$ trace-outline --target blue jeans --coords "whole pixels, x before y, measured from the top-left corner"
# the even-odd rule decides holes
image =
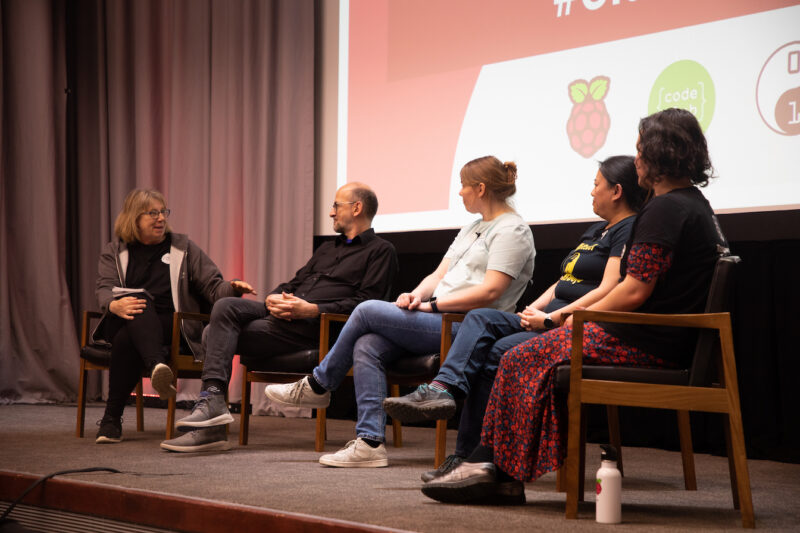
[[[515,314],[487,308],[473,310],[467,313],[459,330],[459,334],[455,339],[437,376],[436,380],[458,388],[467,396],[470,392],[471,386],[479,375],[487,376],[493,380],[501,357],[506,350],[533,337],[537,333],[525,331],[520,324],[520,318]],[[510,336],[514,337],[506,341],[504,339]]]
[[[384,442],[386,418],[382,405],[387,393],[386,388],[385,368],[389,363],[407,354],[422,354],[439,352],[441,336],[441,314],[402,310],[393,303],[376,300],[369,300],[358,305],[346,323],[333,347],[313,373],[316,380],[327,390],[336,390],[352,366],[358,413],[356,432],[358,437]],[[458,330],[458,324],[453,324],[453,334]]]
[[[480,436],[484,417],[500,359],[505,352],[537,335],[537,332],[523,330],[516,315],[491,309],[479,309],[468,312],[436,380],[458,387],[467,394],[461,413],[455,451],[456,456],[468,457],[480,442]]]

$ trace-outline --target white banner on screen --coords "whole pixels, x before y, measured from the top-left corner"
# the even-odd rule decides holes
[[[800,6],[788,8],[575,49],[483,66],[466,112],[452,168],[449,210],[378,215],[374,224],[377,231],[401,231],[458,227],[476,217],[464,211],[458,192],[460,167],[469,160],[487,153],[518,162],[519,176],[515,205],[522,216],[531,223],[594,219],[589,195],[599,160],[618,154],[634,154],[638,120],[648,114],[648,103],[654,84],[665,69],[676,62],[689,59],[703,67],[710,77],[713,113],[706,133],[712,160],[719,177],[703,191],[717,211],[796,207],[800,202],[800,135],[781,134],[770,113],[782,91],[800,87],[800,73],[791,71],[791,63],[800,53]],[[575,80],[589,80],[602,75],[610,80],[603,100],[611,120],[604,146],[587,159],[570,147],[566,128],[572,107],[567,88]],[[755,91],[762,75],[758,105]],[[768,110],[764,119],[759,112],[759,106]],[[679,95],[661,94],[662,100]]]

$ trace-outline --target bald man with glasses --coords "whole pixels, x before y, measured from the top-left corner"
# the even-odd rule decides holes
[[[333,230],[340,234],[334,240],[323,243],[291,281],[278,285],[263,302],[236,298],[224,298],[216,302],[212,310],[210,323],[204,331],[203,344],[205,355],[200,398],[196,403],[191,414],[177,422],[177,428],[188,433],[161,443],[163,449],[178,452],[190,452],[229,449],[225,425],[234,421],[227,408],[224,395],[230,379],[234,354],[267,358],[286,353],[315,348],[319,343],[319,314],[324,313],[349,313],[361,302],[372,299],[382,299],[387,295],[398,269],[396,253],[392,244],[377,236],[371,226],[379,205],[375,194],[366,184],[354,182],[341,187],[337,192],[329,215],[333,222]]]

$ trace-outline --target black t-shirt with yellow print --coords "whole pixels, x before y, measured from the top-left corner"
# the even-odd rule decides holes
[[[630,216],[617,223],[610,228],[606,230],[607,222],[602,221],[592,225],[581,237],[579,245],[568,254],[562,262],[560,271],[562,275],[555,286],[555,298],[545,307],[545,312],[551,312],[571,303],[598,287],[603,278],[608,257],[621,257],[626,243],[629,237],[635,216]]]

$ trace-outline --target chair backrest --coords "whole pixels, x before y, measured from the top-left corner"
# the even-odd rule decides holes
[[[705,311],[707,313],[730,312],[734,282],[734,266],[742,260],[737,256],[726,256],[718,258],[710,285]],[[703,386],[708,384],[713,377],[710,373],[712,357],[718,348],[719,338],[715,330],[699,330],[698,338],[690,372],[689,384],[693,386]]]

